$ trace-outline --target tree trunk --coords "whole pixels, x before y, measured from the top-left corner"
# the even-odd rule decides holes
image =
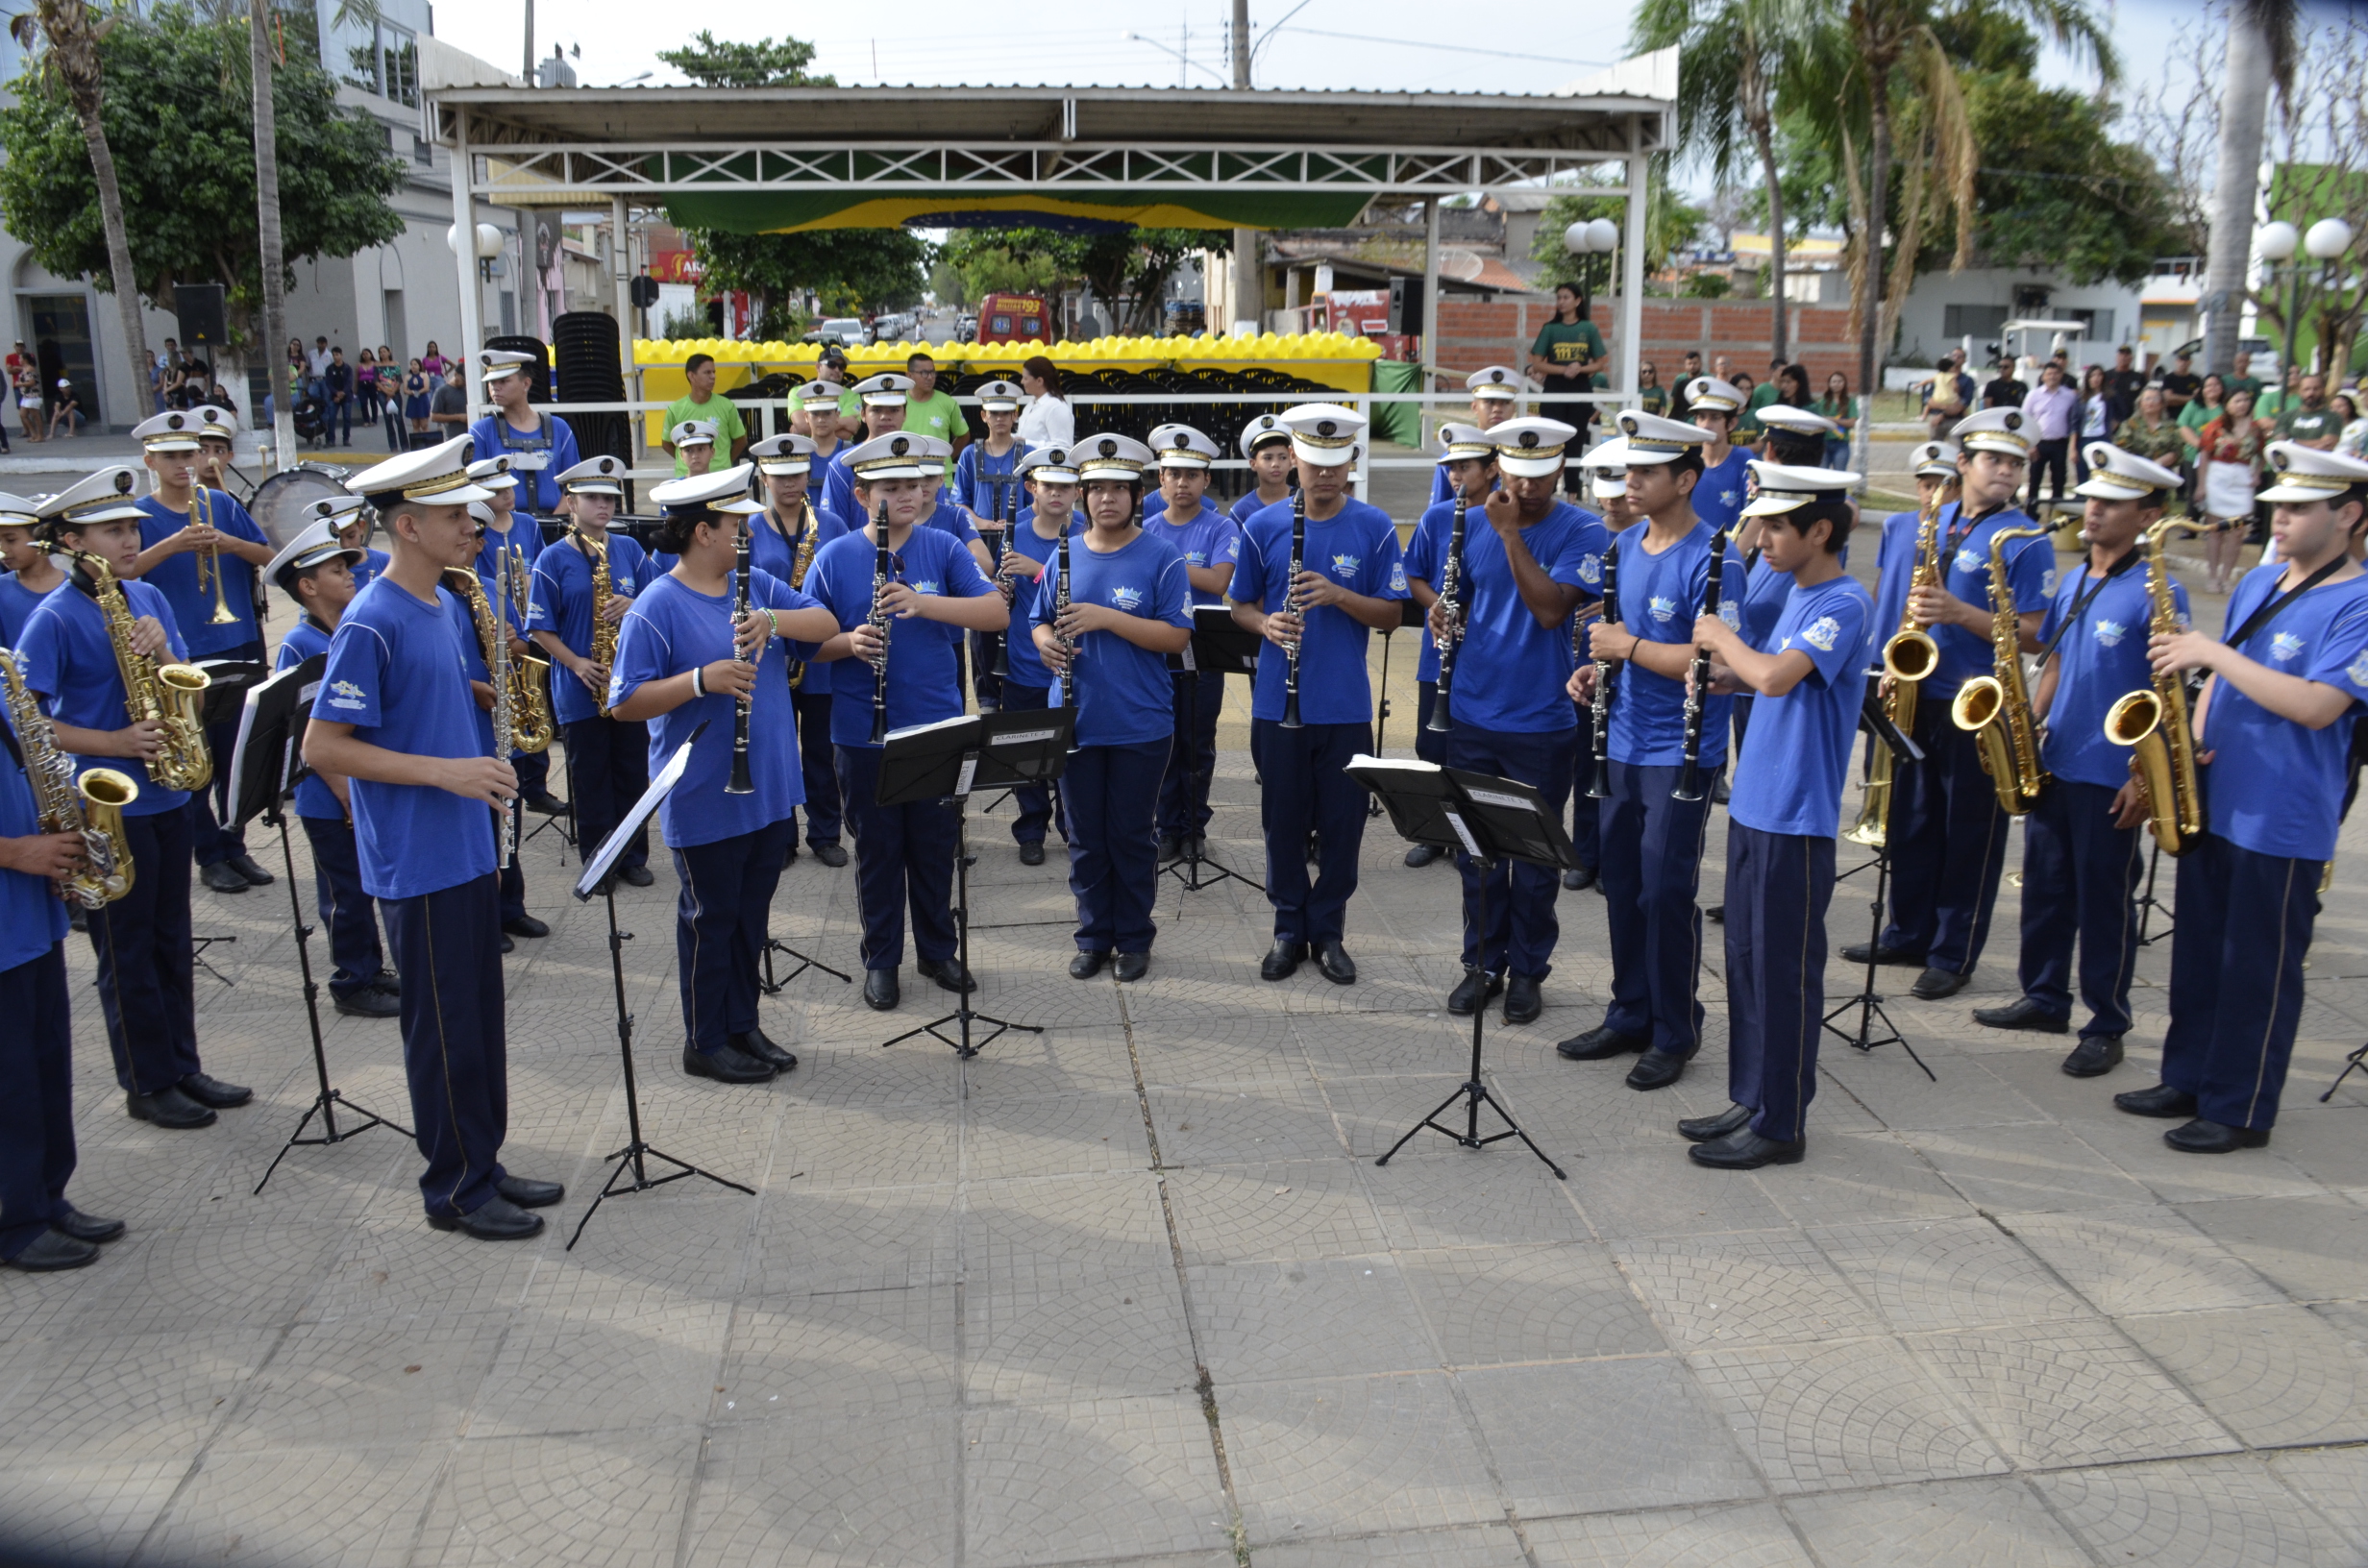
[[[1788,332],[1788,310],[1785,288],[1786,275],[1784,208],[1770,130],[1764,116],[1753,128],[1760,154],[1768,197],[1771,253],[1770,266],[1772,357],[1789,362]]]
[[[1862,304],[1858,385],[1870,403],[1879,386],[1880,334],[1883,325],[1885,285],[1884,240],[1887,220],[1887,187],[1891,151],[1891,127],[1888,110],[1888,68],[1869,64],[1870,130],[1868,206],[1864,242],[1864,298]]]
[[[2205,339],[2203,372],[2225,372],[2233,364],[2246,294],[2268,95],[2271,82],[2269,42],[2247,6],[2231,6],[2206,278],[2203,296],[2208,318]]]
[[[251,80],[259,214],[259,240],[261,299],[259,361],[265,367],[274,414],[274,466],[284,467],[294,458],[296,440],[291,401],[279,369],[284,335],[284,261],[276,159],[276,116],[268,8],[263,0],[250,0]],[[259,408],[247,408],[248,427],[255,429]]]
[[[86,103],[76,103],[98,190],[114,295],[120,311],[131,379],[129,383],[136,423],[153,411],[149,399],[147,355],[139,288],[131,255],[117,178],[100,114],[99,95],[93,90]],[[105,423],[103,408],[91,411],[102,428]]]

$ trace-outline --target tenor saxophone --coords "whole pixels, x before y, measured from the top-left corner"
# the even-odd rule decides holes
[[[508,686],[513,721],[513,749],[528,753],[543,752],[552,743],[555,727],[550,708],[547,684],[548,662],[529,656],[524,658],[507,657]],[[481,655],[490,674],[497,665],[497,643],[506,649],[508,640],[500,636],[493,608],[475,571],[464,567],[445,568],[445,584],[469,608],[480,645]],[[506,584],[511,593],[517,593],[517,575],[506,573]]]
[[[1892,683],[1885,699],[1886,715],[1905,735],[1915,723],[1920,684],[1936,667],[1938,654],[1936,641],[1915,621],[1912,607],[1904,607],[1898,628],[1883,649],[1883,665]],[[1874,740],[1860,816],[1843,837],[1863,846],[1878,847],[1885,845],[1896,761],[1888,746]],[[1920,507],[1910,585],[1910,604],[1915,588],[1940,586],[1938,518],[1947,485],[1937,486]]]
[[[791,566],[790,586],[801,591],[809,571],[818,544],[819,519],[808,503],[801,502],[802,526]],[[804,660],[793,657],[787,661],[789,673],[788,681],[791,691],[802,690],[807,668]]]
[[[2037,725],[2032,711],[2022,665],[2021,637],[2016,606],[2008,579],[2005,546],[2010,540],[2047,536],[2051,529],[2036,527],[1999,529],[1991,535],[1988,548],[1992,612],[1993,674],[1966,680],[1950,707],[1952,721],[1959,728],[1973,733],[2001,807],[2010,816],[2028,813],[2047,780],[2038,757]]]
[[[2142,796],[2155,841],[2163,851],[2178,857],[2195,846],[2207,829],[2206,806],[2199,786],[2185,684],[2181,673],[2156,673],[2150,685],[2126,694],[2111,706],[2104,720],[2104,734],[2110,743],[2132,748],[2130,770]],[[2173,635],[2182,630],[2165,560],[2165,544],[2170,533],[2198,531],[2193,525],[2167,517],[2148,529],[2144,537],[2150,603],[2149,636]]]
[[[590,661],[605,670],[613,665],[617,639],[616,624],[608,620],[604,612],[611,594],[612,581],[608,562],[608,546],[604,543],[595,545],[579,530],[575,538],[590,563],[592,581],[592,610]],[[611,717],[604,691],[599,704],[599,716],[604,719]]]
[[[133,887],[136,867],[124,835],[122,809],[138,797],[137,784],[127,774],[111,769],[92,768],[76,778],[74,759],[57,747],[52,723],[25,685],[18,663],[12,651],[0,648],[0,677],[5,677],[5,700],[24,755],[25,772],[33,787],[42,833],[78,833],[83,838],[86,866],[59,885],[60,895],[88,910],[122,898]]]
[[[148,775],[161,789],[192,793],[208,787],[214,771],[202,718],[203,696],[212,681],[205,671],[187,664],[159,662],[135,650],[132,639],[136,622],[114,573],[103,558],[87,552],[76,552],[73,560],[101,610],[124,689],[128,723],[156,721],[162,724],[161,747],[156,758],[146,764]]]

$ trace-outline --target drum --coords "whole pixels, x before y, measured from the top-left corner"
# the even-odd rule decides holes
[[[312,520],[310,507],[320,500],[348,494],[344,481],[349,471],[335,466],[303,461],[266,478],[257,489],[247,508],[276,551],[283,549]]]

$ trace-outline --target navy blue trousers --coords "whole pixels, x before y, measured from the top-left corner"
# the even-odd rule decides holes
[[[1763,1137],[1790,1142],[1804,1137],[1806,1109],[1814,1097],[1817,1051],[1823,1027],[1823,979],[1827,954],[1826,915],[1835,881],[1835,839],[1766,833],[1731,821],[1728,828],[1724,935],[1729,1024],[1730,1099],[1757,1113],[1750,1127]]]
[[[513,770],[519,781],[522,796],[531,798],[548,795],[551,761],[549,749],[539,751],[515,753],[511,759]]]
[[[993,674],[996,634],[973,629],[968,635],[974,686],[980,711],[994,711],[999,708],[1005,677]]]
[[[1974,735],[1957,727],[1949,717],[1949,697],[1921,691],[1912,736],[1927,754],[1923,763],[1901,763],[1895,771],[1887,838],[1892,861],[1890,921],[1882,945],[1922,957],[1926,966],[1953,974],[1969,974],[1978,963],[1988,933],[2008,846],[2009,820],[1982,765]]]
[[[231,773],[239,724],[239,710],[233,709],[230,718],[206,729],[207,740],[213,761],[213,776],[206,790],[191,793],[185,808],[190,820],[192,851],[197,865],[204,869],[246,852],[243,829],[225,825],[233,811],[231,794],[234,784]],[[266,662],[263,644],[257,640],[208,657]]]
[[[192,927],[189,902],[191,878],[190,818],[185,809],[122,819],[135,869],[133,886],[124,897],[88,913],[88,936],[97,959],[97,984],[119,1085],[134,1093],[156,1093],[201,1069],[194,1026]]]
[[[1132,746],[1084,746],[1068,757],[1063,796],[1071,866],[1070,882],[1077,911],[1075,944],[1080,952],[1149,952],[1157,930],[1152,916],[1158,878],[1158,835],[1154,828],[1162,772],[1168,769],[1172,743],[1166,739]]]
[[[1054,819],[1051,786],[1040,784],[1016,786],[1011,793],[1019,814],[1011,828],[1016,843],[1042,843]],[[1030,687],[1007,677],[1001,681],[1002,711],[1048,711],[1050,687]]]
[[[2265,1130],[2275,1123],[2304,1000],[2303,964],[2310,943],[2324,862],[2268,856],[2245,849],[2215,834],[2208,834],[2180,861],[2168,1001],[2170,1019],[2162,1050],[2161,1082],[2197,1097],[2201,1116],[2226,1125]]]
[[[333,996],[345,999],[367,988],[385,966],[378,931],[375,903],[362,888],[354,827],[345,818],[299,818],[314,863],[318,917],[328,935],[333,969],[328,985]]]
[[[794,821],[787,818],[756,831],[672,851],[678,878],[678,973],[687,1041],[703,1055],[711,1055],[726,1045],[730,1036],[747,1034],[757,1027],[758,970],[767,935],[769,908],[794,839]]]
[[[1599,870],[1601,862],[1600,803],[1588,794],[1593,779],[1594,726],[1591,705],[1573,703],[1576,716],[1569,832],[1581,866],[1591,871]]]
[[[1602,832],[1601,885],[1614,915],[1609,927],[1613,965],[1613,997],[1603,1022],[1621,1033],[1649,1034],[1653,1049],[1689,1057],[1699,1047],[1704,1013],[1697,992],[1702,920],[1696,897],[1711,803],[1708,778],[1702,801],[1679,802],[1670,795],[1682,771],[1679,767],[1632,765],[1614,759],[1608,764],[1612,796],[1599,803]]]
[[[53,943],[46,953],[0,972],[0,1015],[9,1020],[0,1036],[0,1260],[12,1260],[42,1234],[65,1206],[64,1189],[77,1164],[72,1108],[71,1018],[62,943]]]
[[[909,913],[918,958],[936,964],[956,955],[956,936],[950,904],[958,828],[952,805],[935,801],[886,808],[876,804],[882,753],[878,747],[840,746],[836,749],[838,776],[848,822],[854,838],[859,913],[863,927],[860,955],[865,970],[897,969],[904,959],[904,926]]]
[[[2135,893],[2144,865],[2145,828],[2117,829],[2112,822],[2113,788],[2053,778],[2025,819],[2019,977],[2025,996],[2060,1020],[2070,1018],[2076,939],[2080,996],[2089,1015],[2080,1031],[2082,1037],[2124,1035],[2132,1026],[2129,994],[2137,948]]]
[[[580,850],[583,858],[590,859],[649,785],[647,724],[619,722],[594,716],[563,725]],[[619,857],[618,867],[647,865],[649,835],[645,824]]]
[[[1463,878],[1464,920],[1463,963],[1494,973],[1509,972],[1542,981],[1548,976],[1560,930],[1554,904],[1560,893],[1560,871],[1523,862],[1497,862],[1489,872],[1486,895],[1488,927],[1484,939],[1478,925],[1482,877],[1468,855],[1459,851],[1456,860]],[[1521,734],[1483,731],[1458,721],[1448,736],[1448,766],[1509,779],[1534,787],[1559,817],[1572,783],[1573,731]]]
[[[1437,681],[1418,681],[1418,705],[1415,747],[1417,758],[1443,767],[1447,762],[1448,731],[1435,731],[1429,726],[1437,705]]]
[[[498,1154],[506,1138],[507,1107],[504,983],[501,965],[497,878],[488,874],[419,896],[380,900],[389,946],[403,981],[399,1016],[417,1144],[428,1164],[419,1179],[427,1214],[451,1219],[472,1213],[491,1198],[504,1172]]]
[[[1280,941],[1309,943],[1344,939],[1345,909],[1356,889],[1369,794],[1344,772],[1350,758],[1372,748],[1370,723],[1308,724],[1295,731],[1284,729],[1278,721],[1253,719],[1251,733],[1253,762],[1263,782],[1261,807],[1268,894],[1274,911],[1273,937]],[[1320,859],[1312,887],[1304,858],[1309,831],[1319,835]]]
[[[832,693],[825,692],[809,695],[801,690],[792,695],[799,738],[801,769],[804,788],[805,840],[809,845],[839,843],[842,832],[842,810],[830,734]],[[791,845],[795,845],[797,815],[793,812]]]
[[[1217,754],[1217,731],[1225,698],[1222,671],[1172,672],[1173,701],[1173,748],[1157,788],[1159,838],[1204,833],[1213,815],[1208,800]]]

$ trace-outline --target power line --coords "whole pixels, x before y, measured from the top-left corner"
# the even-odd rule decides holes
[[[1418,48],[1428,52],[1444,52],[1559,64],[1605,67],[1613,62],[1596,60],[1585,60],[1444,44],[1423,39],[1384,37],[1367,34],[1350,34],[1278,24],[1268,33],[1289,32],[1320,37],[1365,43]]]

